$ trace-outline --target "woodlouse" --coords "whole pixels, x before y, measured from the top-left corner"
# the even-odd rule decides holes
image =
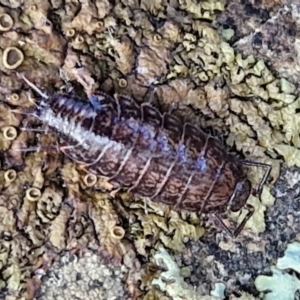
[[[242,222],[232,233],[221,220],[219,213],[225,211],[228,205],[232,211],[238,211],[244,206],[251,192],[259,194],[270,173],[271,167],[267,164],[238,160],[225,149],[217,139],[205,133],[199,128],[188,123],[184,123],[168,112],[162,114],[148,102],[144,103],[140,106],[131,98],[117,94],[110,96],[101,92],[93,94],[89,98],[90,102],[86,102],[63,95],[57,94],[50,97],[44,94],[32,83],[23,76],[21,77],[26,83],[46,99],[42,100],[34,114],[41,122],[54,129],[59,135],[60,150],[74,161],[83,165],[88,171],[97,175],[106,177],[116,189],[123,188],[135,194],[148,197],[152,200],[173,206],[174,208],[201,213],[213,212],[221,223],[233,236],[237,236],[253,213],[254,209],[251,205],[247,205],[248,213]],[[264,167],[266,171],[257,189],[253,189],[242,167],[243,164],[247,165]]]

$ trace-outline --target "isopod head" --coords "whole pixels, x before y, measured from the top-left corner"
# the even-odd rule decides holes
[[[230,201],[230,207],[231,211],[236,212],[240,210],[246,203],[249,196],[251,192],[252,188],[251,182],[247,179],[243,179],[236,184],[235,190]]]

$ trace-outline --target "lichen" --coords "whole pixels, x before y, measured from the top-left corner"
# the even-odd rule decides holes
[[[114,264],[126,263],[132,271],[126,282],[129,291],[134,295],[139,290],[146,295],[147,286],[138,286],[145,260],[162,246],[173,252],[189,251],[194,254],[188,243],[202,238],[204,231],[200,223],[202,216],[180,212],[142,198],[134,199],[130,194],[110,193],[110,183],[87,173],[58,153],[47,151],[33,153],[37,143],[47,149],[56,144],[56,134],[47,132],[30,113],[22,114],[26,108],[35,108],[39,101],[15,74],[15,70],[22,72],[43,91],[50,94],[54,91],[76,91],[83,97],[99,88],[107,92],[123,93],[140,101],[156,100],[166,109],[177,103],[179,108],[173,112],[186,121],[200,125],[209,132],[213,130],[229,148],[250,160],[272,164],[271,181],[264,187],[261,199],[250,197],[247,202],[255,206],[255,212],[236,241],[222,247],[233,247],[251,237],[256,243],[266,227],[265,216],[274,203],[271,188],[279,175],[281,162],[291,166],[300,166],[299,155],[300,142],[299,99],[297,81],[276,73],[281,67],[276,59],[282,57],[283,70],[291,69],[283,52],[271,58],[263,47],[247,56],[241,41],[236,44],[231,43],[241,27],[251,27],[251,22],[225,32],[216,27],[216,19],[234,10],[234,5],[225,6],[225,1],[172,1],[165,6],[162,1],[98,1],[71,2],[36,0],[18,2],[5,0],[0,3],[0,136],[0,151],[1,157],[0,182],[1,194],[0,198],[1,234],[6,238],[1,243],[0,261],[7,271],[0,283],[1,291],[7,289],[3,297],[32,297],[41,283],[37,270],[46,272],[49,265],[66,249],[82,255],[91,250]],[[263,168],[249,168],[248,176],[256,187],[264,172]],[[152,288],[145,297],[163,299],[164,294]],[[228,216],[239,223],[246,213],[242,211]],[[247,14],[235,14],[234,22],[247,18]],[[264,33],[268,25],[273,25],[275,19],[261,24]],[[260,52],[276,63],[273,69]],[[172,293],[163,280],[159,282],[163,289]],[[148,96],[148,90],[154,86],[156,92]],[[292,15],[297,17],[297,11],[289,6]],[[286,19],[282,12],[277,12],[281,19]],[[256,248],[253,244],[247,243],[247,247]],[[279,28],[281,33],[289,30]],[[184,279],[177,279],[180,285]],[[295,75],[296,67],[291,72]]]
[[[64,255],[60,260],[52,266],[44,280],[44,284],[38,294],[38,299],[49,299],[62,300],[75,298],[88,299],[109,299],[113,300],[122,299],[127,299],[129,295],[124,286],[128,272],[128,270],[125,266],[119,267],[110,264],[108,265],[103,263],[96,254],[92,255],[87,255],[79,260],[75,255]]]
[[[264,293],[264,298],[262,299],[269,300],[274,299],[293,300],[295,299],[295,295],[298,290],[300,290],[300,282],[298,278],[294,274],[290,275],[287,271],[287,269],[293,270],[299,274],[300,272],[300,243],[296,242],[289,244],[287,248],[283,257],[278,259],[276,266],[271,266],[272,276],[259,275],[255,280],[255,285],[257,290]]]
[[[0,16],[0,31],[4,31],[2,32],[8,31],[13,27],[14,23],[12,18],[9,14],[3,13],[1,13]]]
[[[285,254],[283,257],[279,258],[276,265],[278,269],[282,270],[287,269],[291,269],[300,274],[300,243],[296,242],[289,244],[285,252]]]
[[[264,276],[260,276],[256,279],[255,284],[257,289],[262,292],[268,292],[264,297],[265,300],[277,299],[288,300],[295,300],[295,294],[300,288],[300,281],[295,277],[286,273],[283,273],[279,270],[274,267],[270,267],[273,274],[272,277]],[[272,290],[269,292],[267,291]]]
[[[181,214],[167,208],[163,208],[160,204],[154,203],[147,199],[143,198],[137,199],[134,201],[125,193],[122,197],[122,202],[117,199],[116,207],[125,213],[125,218],[129,221],[130,235],[134,238],[134,242],[138,253],[145,256],[148,256],[146,248],[151,245],[156,248],[160,245],[180,252],[184,247],[184,241],[188,241],[189,239],[198,240],[204,233],[204,229],[201,227],[199,218],[194,214]]]
[[[210,293],[210,295],[215,296],[217,298],[223,299],[225,298],[225,294],[224,294],[226,287],[224,283],[216,283],[213,290]]]
[[[214,300],[223,299],[223,297],[208,296],[200,295],[193,287],[188,285],[184,280],[182,273],[176,264],[172,259],[168,253],[164,248],[160,248],[153,258],[157,266],[165,270],[159,276],[159,278],[153,279],[151,284],[158,287],[162,291],[175,300],[187,299],[196,300]]]
[[[19,48],[15,47],[9,47],[5,48],[2,54],[2,63],[4,67],[5,68],[10,70],[18,68],[23,62],[24,60],[24,55],[23,53]]]

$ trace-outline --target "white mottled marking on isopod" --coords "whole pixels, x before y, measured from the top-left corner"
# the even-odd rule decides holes
[[[76,124],[73,120],[68,120],[59,116],[55,115],[52,109],[49,108],[42,111],[40,117],[41,121],[51,127],[55,128],[59,132],[73,139],[82,145],[86,150],[91,150],[91,146],[93,148],[103,147],[109,143],[113,151],[121,151],[125,146],[121,143],[111,140],[107,137],[97,135],[93,132],[85,129],[80,124]]]

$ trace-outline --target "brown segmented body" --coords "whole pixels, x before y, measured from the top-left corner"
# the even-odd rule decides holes
[[[54,95],[50,97],[45,94],[22,74],[16,74],[21,78],[43,98],[37,109],[32,110],[25,113],[35,116],[44,124],[52,128],[58,133],[60,149],[73,160],[81,164],[89,171],[97,175],[106,177],[116,189],[123,188],[138,195],[150,197],[154,201],[171,205],[175,208],[202,213],[224,211],[229,206],[232,211],[239,211],[244,205],[248,212],[237,228],[232,232],[224,223],[218,214],[214,214],[222,227],[235,237],[240,233],[247,221],[254,214],[254,207],[246,203],[250,193],[260,194],[271,170],[271,166],[263,163],[242,160],[238,160],[228,153],[218,140],[206,134],[199,128],[187,123],[183,123],[169,113],[162,114],[149,103],[143,103],[140,107],[133,99],[120,95],[109,96],[103,93],[94,94],[89,96],[90,103],[64,95]],[[252,189],[250,181],[246,178],[242,165],[261,167],[266,168],[266,172],[256,189]]]
[[[114,187],[127,189],[135,194],[150,197],[153,201],[165,203],[179,209],[204,213],[224,210],[230,201],[233,212],[239,210],[245,203],[251,191],[251,184],[246,178],[241,164],[214,138],[206,134],[200,129],[188,123],[183,123],[175,117],[168,113],[162,114],[149,103],[145,103],[140,106],[132,99],[121,95],[110,96],[102,93],[92,95],[89,103],[61,95],[52,96],[42,103],[37,115],[43,123],[53,128],[60,134],[61,148],[63,152],[76,162],[84,165],[87,170],[99,176],[105,176]]]

